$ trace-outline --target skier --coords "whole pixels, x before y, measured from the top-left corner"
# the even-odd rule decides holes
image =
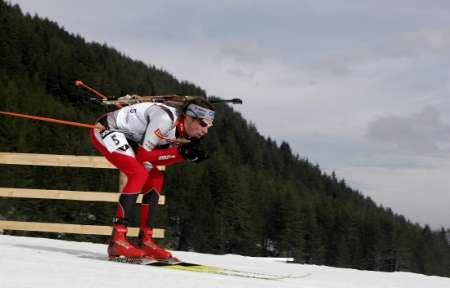
[[[167,260],[174,259],[170,252],[161,247],[154,242],[152,238],[158,201],[163,185],[164,174],[155,167],[159,165],[170,165],[187,160],[194,162],[201,162],[207,157],[198,145],[200,139],[208,133],[208,129],[212,126],[215,114],[215,109],[208,101],[202,98],[197,98],[187,102],[184,106],[178,109],[164,104],[147,102],[131,105],[103,115],[98,121],[105,129],[91,129],[91,141],[101,154],[127,176],[128,180],[120,195],[116,215],[113,221],[113,231],[108,249],[110,260],[120,256],[130,258],[147,257],[159,260]],[[132,245],[127,239],[127,227],[135,207],[136,200],[139,193],[143,193],[143,199],[140,208],[139,240],[137,246]],[[189,139],[190,143],[180,144],[179,138]]]

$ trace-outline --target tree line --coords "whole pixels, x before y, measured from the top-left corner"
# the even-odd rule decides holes
[[[256,127],[227,105],[218,104],[215,125],[202,144],[211,158],[200,164],[185,163],[167,168],[164,193],[167,197],[167,204],[160,208],[159,226],[166,228],[165,244],[174,249],[213,253],[236,253],[244,255],[293,257],[295,262],[384,271],[410,271],[450,277],[450,250],[446,230],[433,231],[427,226],[418,225],[382,206],[350,187],[333,173],[329,175],[322,172],[319,166],[292,152],[288,143],[280,143],[260,135]],[[85,41],[81,36],[70,34],[50,20],[23,14],[18,6],[0,0],[0,110],[32,114],[90,123],[105,112],[105,108],[90,102],[86,94],[73,85],[74,80],[81,79],[109,95],[121,96],[127,94],[155,95],[170,94],[206,96],[206,92],[193,83],[178,80],[162,69],[130,58],[105,44]],[[99,155],[90,143],[87,130],[3,116],[0,122],[0,151],[87,155]],[[26,167],[0,165],[0,186],[95,191],[117,191],[118,174],[114,171],[80,168]],[[53,200],[5,199],[0,199],[0,215],[2,219],[109,225],[116,209],[114,205],[102,203],[82,203]],[[73,240],[105,242],[107,238],[100,236],[57,234],[44,234],[49,237]],[[38,233],[5,231],[14,235],[43,235]]]

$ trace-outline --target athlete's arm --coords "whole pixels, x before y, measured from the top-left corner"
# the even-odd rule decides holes
[[[169,165],[181,162],[185,160],[178,151],[178,148],[155,149],[169,131],[173,129],[173,121],[167,112],[161,109],[161,111],[158,111],[152,114],[152,117],[149,122],[141,146],[137,149],[136,159],[141,162],[149,162],[154,165]]]

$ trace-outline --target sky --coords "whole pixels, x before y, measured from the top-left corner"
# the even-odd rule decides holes
[[[153,1],[81,0],[75,2],[67,0],[11,0],[21,7],[23,12],[47,18],[54,21],[71,33],[80,35],[88,41],[105,43],[132,58],[163,69],[179,79],[189,81],[205,89],[208,95],[243,99],[244,105],[234,107],[266,137],[289,143],[293,152],[317,165],[328,174],[334,172],[350,186],[382,205],[415,222],[437,229],[450,226],[450,113],[450,39],[450,2],[445,0],[345,0],[301,0],[293,1],[239,0],[209,1],[157,0]]]

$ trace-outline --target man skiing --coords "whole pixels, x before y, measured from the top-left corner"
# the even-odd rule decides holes
[[[152,238],[158,201],[163,185],[164,174],[157,169],[156,165],[169,165],[188,160],[195,162],[199,162],[205,159],[205,154],[198,146],[200,139],[208,133],[208,129],[212,126],[215,114],[215,109],[208,101],[202,98],[196,98],[189,101],[180,109],[159,103],[146,102],[127,106],[104,115],[97,121],[106,129],[92,129],[90,135],[94,146],[115,166],[127,176],[128,180],[120,195],[116,215],[113,221],[113,231],[108,249],[108,254],[111,259],[122,256],[129,258],[147,257],[159,260],[168,260],[173,259],[171,253],[156,244]],[[128,224],[135,208],[137,198],[139,193],[143,193],[143,200],[140,206],[139,245],[134,246],[126,238]],[[181,144],[180,139],[189,139],[189,143]]]

